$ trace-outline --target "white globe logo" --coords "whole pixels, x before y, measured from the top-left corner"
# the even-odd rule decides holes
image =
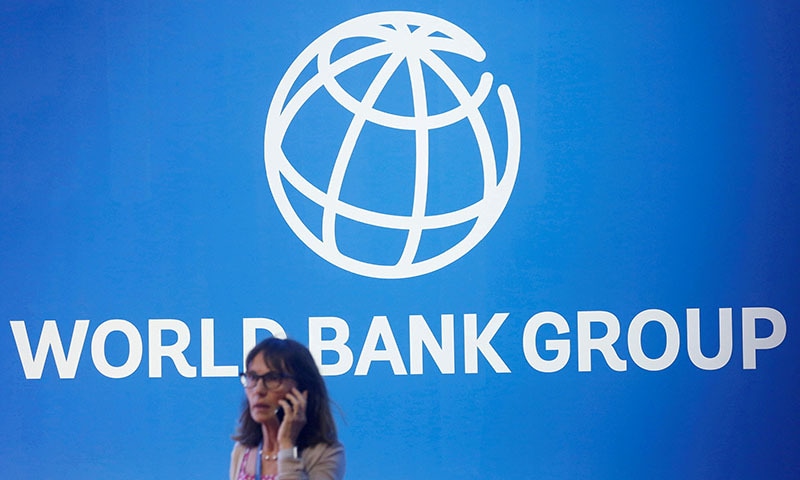
[[[465,255],[487,235],[505,208],[515,183],[520,158],[520,128],[515,104],[510,90],[505,84],[496,88],[507,132],[505,169],[500,176],[495,155],[495,147],[480,108],[491,92],[493,76],[483,71],[476,88],[471,92],[443,59],[442,53],[482,63],[486,55],[482,47],[466,32],[452,23],[431,15],[399,11],[367,14],[342,23],[325,33],[308,46],[290,66],[278,86],[268,111],[264,138],[266,173],[272,194],[285,221],[302,242],[325,260],[352,273],[373,278],[408,278],[422,275],[441,269]],[[354,151],[365,128],[402,130],[413,137],[414,158],[409,164],[413,172],[413,195],[407,213],[388,212],[347,201],[341,193]],[[471,130],[479,152],[482,189],[476,201],[445,212],[431,212],[430,199],[431,145],[432,133],[460,122]],[[341,127],[343,136],[337,140],[338,150],[325,159],[292,158],[284,144],[290,125],[311,97],[322,94],[329,96],[350,115]],[[402,245],[389,262],[374,262],[342,249],[337,238],[337,225],[342,221],[402,233]],[[413,114],[405,115],[375,107],[389,80],[404,71],[406,85],[410,83],[409,102],[413,103]],[[430,112],[425,79],[432,73],[449,89],[457,104],[447,111]],[[424,235],[456,226],[467,232],[439,252],[420,254],[420,242]],[[382,62],[360,95],[341,85],[346,73],[365,62]],[[326,172],[325,183],[313,182],[298,171],[297,164],[318,161],[323,164],[316,170]],[[297,213],[300,201],[322,210],[319,218],[313,221]],[[337,58],[333,51],[344,42],[360,41],[359,47]],[[319,132],[300,130],[304,142],[314,142]],[[369,162],[383,162],[385,158],[373,155]],[[458,165],[459,158],[448,158],[448,162]]]

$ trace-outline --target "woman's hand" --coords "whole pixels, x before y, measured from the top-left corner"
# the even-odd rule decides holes
[[[279,403],[283,409],[284,413],[284,417],[280,425],[277,435],[277,439],[280,450],[296,446],[296,441],[307,420],[306,415],[307,397],[309,392],[305,391],[301,392],[296,388],[292,388]]]

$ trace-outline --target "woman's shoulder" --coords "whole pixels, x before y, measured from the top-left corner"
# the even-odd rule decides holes
[[[249,448],[243,444],[237,441],[236,443],[235,441],[233,448],[232,455],[237,455],[235,454],[241,455]]]
[[[345,467],[345,450],[343,445],[338,441],[330,444],[326,443],[321,443],[305,448],[301,455],[304,464],[310,469],[321,469],[331,472],[331,478],[343,478]]]
[[[231,454],[231,465],[236,464],[237,466],[243,458],[246,452],[251,448],[239,442],[235,442]]]
[[[344,445],[337,441],[331,444],[325,443],[320,443],[310,446],[303,450],[303,457],[307,456],[320,457],[330,455],[335,455],[344,454]]]

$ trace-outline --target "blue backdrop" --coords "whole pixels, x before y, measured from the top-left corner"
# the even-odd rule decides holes
[[[237,377],[244,349],[257,318],[272,320],[294,338],[316,347],[333,397],[350,478],[650,479],[794,479],[800,471],[800,369],[798,271],[800,264],[798,97],[800,7],[797,2],[567,2],[445,1],[241,2],[2,2],[0,36],[0,384],[0,469],[4,478],[224,478],[243,396]],[[337,103],[328,77],[288,125],[282,101],[303,97],[302,84],[320,79],[317,55],[290,83],[289,67],[322,34],[367,13],[398,10],[425,13],[455,25],[412,16],[411,26],[382,19],[348,29],[333,50],[333,61],[382,42],[360,36],[365,32],[401,35],[385,53],[332,76],[357,102],[367,98],[389,52],[408,60],[429,45],[478,101],[467,106],[430,63],[402,62],[368,112],[355,114]],[[415,121],[426,107],[431,115],[462,111],[447,128],[387,128],[370,121],[376,111]],[[426,272],[414,265],[448,250],[494,213],[474,245]],[[519,164],[510,196],[481,203],[513,167],[514,118],[519,121]],[[412,230],[474,203],[479,213],[447,228]],[[387,279],[324,257],[338,248],[341,256],[403,274]],[[702,356],[723,354],[717,367],[703,369],[690,353],[698,308]],[[334,161],[349,131],[355,146],[338,192],[327,191],[343,165]],[[495,154],[496,168],[479,149],[483,123]],[[281,188],[297,216],[293,223],[274,197]],[[498,86],[508,85],[517,115],[499,101]],[[479,91],[482,72],[492,73],[490,90]],[[265,171],[284,165],[271,188]],[[406,40],[434,24],[418,44]],[[275,109],[275,129],[266,124],[271,103]],[[421,178],[419,155],[431,157]],[[291,183],[291,168],[309,183]],[[368,119],[356,136],[352,122]]]

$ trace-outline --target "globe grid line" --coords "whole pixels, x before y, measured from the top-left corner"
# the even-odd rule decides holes
[[[419,223],[419,219],[425,216],[427,206],[429,183],[429,163],[430,159],[429,138],[430,130],[420,124],[415,131],[415,179],[413,191],[412,210],[413,225],[408,231],[404,248],[396,265],[411,265],[418,251],[423,231]],[[415,119],[428,117],[427,99],[424,76],[419,52],[411,57],[410,52],[406,52],[405,59],[411,84],[411,94]],[[418,35],[426,32],[422,31]]]
[[[328,248],[340,253],[336,244],[335,234],[336,218],[339,214],[331,205],[337,205],[341,203],[340,194],[347,168],[367,117],[364,111],[371,108],[403,60],[399,54],[392,53],[389,58],[383,65],[368,88],[359,106],[362,107],[357,111],[353,112],[353,118],[348,127],[336,158],[325,195],[327,200],[323,208],[322,229],[322,242]]]

